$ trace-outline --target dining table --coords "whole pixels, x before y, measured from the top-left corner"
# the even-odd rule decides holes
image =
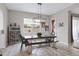
[[[50,45],[48,46],[56,49],[57,49],[55,45],[54,44],[57,42],[59,42],[54,39],[58,36],[52,35],[46,35],[44,36],[39,37],[37,36],[25,37],[20,36],[24,39],[24,42],[23,41],[21,45],[21,49],[20,52],[22,50],[23,44],[26,44],[24,45],[30,48],[27,50],[31,50],[32,51],[33,44],[34,45],[46,44]],[[38,40],[34,42],[33,43],[34,40]],[[39,42],[39,40],[40,40],[40,41]],[[37,41],[38,41],[38,42],[37,43]],[[52,44],[53,43],[53,46]]]
[[[42,44],[49,43],[49,47],[51,43],[55,43],[55,38],[58,36],[52,35],[54,36],[50,35],[48,35],[46,36],[36,37],[38,36],[34,37],[33,36],[31,37],[27,37],[29,38],[25,37],[25,40],[30,41],[32,41],[28,44],[26,45],[31,45]],[[40,40],[40,42],[31,42],[35,40],[36,40],[38,40],[36,41]],[[42,42],[42,40],[43,40],[43,41]]]

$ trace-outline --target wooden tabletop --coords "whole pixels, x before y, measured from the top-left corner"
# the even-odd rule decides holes
[[[35,37],[31,38],[26,38],[24,39],[31,40],[40,39],[44,39],[53,38],[53,39],[57,37],[55,36],[43,36],[39,37]]]

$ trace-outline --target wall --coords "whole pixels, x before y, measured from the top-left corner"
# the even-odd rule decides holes
[[[12,10],[8,10],[9,14],[8,12],[9,16],[9,24],[14,23],[16,23],[20,25],[21,29],[22,36],[23,35],[31,35],[36,33],[25,33],[23,27],[24,29],[24,24],[23,19],[26,18],[30,18],[34,19],[32,18],[37,17],[37,14],[30,13],[26,12],[16,11]],[[48,22],[46,23],[49,24],[48,19],[49,21],[49,16],[45,15],[42,15],[43,19],[44,19]]]
[[[67,40],[68,38],[68,15],[67,11],[62,11],[64,12],[59,12],[55,14],[54,13],[55,22],[56,22],[55,26],[55,30],[57,37],[57,39],[61,42],[65,42],[65,44],[69,41]],[[64,22],[64,26],[62,27],[59,26],[60,21]]]
[[[78,9],[77,11],[72,11],[73,9],[78,8],[79,8],[79,4],[73,4],[73,5],[65,9],[55,13],[56,14],[51,15],[51,19],[52,19],[53,16],[55,19],[55,24],[56,22],[55,27],[55,29],[57,37],[58,40],[63,43],[67,45],[68,45],[69,42],[70,44],[71,38],[71,13],[75,13],[73,12],[78,13]],[[62,27],[59,26],[60,21],[62,21],[64,24],[64,26]],[[51,20],[50,20],[50,21],[51,21]]]
[[[2,22],[3,26],[3,28],[4,29],[0,30],[0,48],[5,48],[7,44],[7,27],[8,21],[7,23],[8,19],[8,17],[7,13],[8,15],[7,11],[8,13],[6,6],[4,4],[0,4],[0,10],[2,11],[3,15],[3,24]],[[1,31],[3,30],[3,35]],[[0,21],[2,20],[1,18]]]

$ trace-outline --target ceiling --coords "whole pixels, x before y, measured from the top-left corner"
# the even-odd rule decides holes
[[[59,11],[64,9],[65,8],[69,7],[70,6],[74,4],[72,3],[43,3],[41,7],[41,14],[46,15],[51,15]],[[6,3],[6,5],[8,8],[8,9],[12,10],[23,11],[33,13],[37,13],[38,15],[38,7],[37,3]]]

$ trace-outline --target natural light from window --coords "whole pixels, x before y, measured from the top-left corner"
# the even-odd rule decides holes
[[[24,19],[24,33],[28,34],[26,33],[30,34],[28,33],[34,34],[39,32],[43,32],[41,33],[48,31],[49,29],[48,25],[47,24],[47,20],[43,19],[45,20],[41,19],[42,20],[37,19],[25,18]]]
[[[24,26],[25,32],[39,32],[40,30],[40,25],[41,27],[40,20],[36,19],[24,18]]]
[[[0,30],[3,30],[3,13],[0,9]]]

